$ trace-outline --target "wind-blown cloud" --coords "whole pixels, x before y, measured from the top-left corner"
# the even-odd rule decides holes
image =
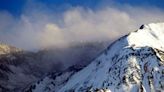
[[[100,9],[94,10],[93,10],[89,8],[88,9],[78,6],[80,7],[72,7],[58,14],[57,13],[52,11],[48,8],[44,9],[43,7],[37,9],[37,8],[31,11],[30,10],[29,8],[25,9],[25,10],[24,14],[23,12],[20,18],[16,18],[9,13],[10,12],[2,11],[0,13],[0,40],[3,42],[22,48],[28,50],[51,47],[64,47],[68,46],[73,43],[91,42],[102,41],[112,41],[121,36],[130,32],[131,31],[135,31],[142,24],[146,24],[152,22],[160,22],[164,21],[164,11],[154,7],[152,8],[125,6],[119,7],[114,7],[106,6]]]

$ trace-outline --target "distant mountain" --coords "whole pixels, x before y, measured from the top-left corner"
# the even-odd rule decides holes
[[[65,71],[70,71],[69,69],[70,69],[69,67],[74,67],[78,66],[82,67],[86,65],[94,59],[105,47],[104,43],[100,43],[96,42],[94,43],[93,43],[73,44],[71,44],[73,45],[67,48],[48,48],[40,50],[37,52],[31,52],[27,51],[17,48],[16,47],[1,43],[0,46],[0,92],[22,92],[22,90],[24,90],[32,84],[40,80],[47,75],[52,76],[49,74],[53,73],[57,74],[61,73]],[[71,70],[71,72],[71,73],[75,71]],[[73,64],[77,64],[76,66]],[[75,68],[71,68],[72,69],[74,69]]]
[[[26,91],[27,92],[163,92],[164,90],[164,23],[151,23],[153,24],[143,25],[138,30],[127,35],[117,40],[112,44],[99,56],[96,59],[83,69],[79,71],[78,72],[73,70],[68,72],[64,72],[60,74],[56,73],[54,73],[42,79],[42,81],[39,81],[30,87],[30,90]],[[55,78],[48,77],[54,75],[55,74]]]
[[[17,90],[22,90],[25,86],[26,85],[27,85],[33,81],[40,77],[38,73],[41,73],[38,71],[39,72],[34,72],[34,67],[36,67],[36,65],[34,65],[34,62],[38,61],[33,57],[34,53],[30,52],[27,52],[22,50],[15,47],[4,44],[0,44],[0,92],[21,92]]]

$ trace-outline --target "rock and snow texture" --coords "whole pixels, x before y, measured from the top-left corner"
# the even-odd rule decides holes
[[[95,92],[96,90],[102,92],[104,92],[100,90],[107,89],[109,90],[107,91],[118,92],[163,92],[164,90],[164,36],[164,23],[153,23],[155,24],[150,24],[141,26],[141,28],[136,31],[129,34],[121,38],[116,41],[110,46],[97,58],[90,64],[86,67],[69,78],[68,82],[59,90],[54,90],[50,92],[86,92],[90,91],[91,92]]]
[[[71,76],[77,72],[82,69],[82,67],[75,65],[73,66],[72,66],[65,70],[60,72],[53,72],[49,74],[44,78],[39,80],[38,82],[31,85],[26,89],[23,91],[28,92],[50,92],[55,90],[56,91],[58,90],[65,85],[65,84],[69,79]]]

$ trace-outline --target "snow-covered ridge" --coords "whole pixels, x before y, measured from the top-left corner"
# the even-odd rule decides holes
[[[147,46],[160,49],[163,50],[164,50],[164,23],[151,23],[153,24],[143,25],[139,28],[141,29],[139,29],[135,32],[131,32],[128,37],[127,39],[128,43],[128,46],[139,47],[143,47]]]
[[[151,23],[153,24],[144,25],[140,27],[137,31],[133,32],[128,35],[121,38],[115,42],[105,50],[103,54],[101,55],[85,68],[71,77],[69,81],[58,91],[56,92],[88,92],[86,91],[94,92],[99,89],[107,89],[113,92],[136,92],[140,91],[153,92],[160,91],[158,92],[164,91],[164,64],[163,60],[164,52],[164,23]]]

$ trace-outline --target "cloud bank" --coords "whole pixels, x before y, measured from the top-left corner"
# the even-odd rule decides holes
[[[123,35],[124,35],[139,28],[140,25],[149,23],[154,22],[163,22],[164,20],[164,11],[154,7],[153,8],[147,7],[134,7],[127,5],[126,5],[119,7],[115,7],[105,6],[95,10],[88,8],[80,7],[71,7],[68,9],[62,12],[55,12],[52,10],[43,5],[39,5],[39,7],[31,8],[25,8],[24,11],[19,18],[13,16],[13,15],[6,11],[0,11],[0,41],[4,43],[10,44],[15,46],[21,48],[28,50],[36,50],[40,48],[55,47],[64,47],[69,46],[73,43],[94,42],[112,41]]]

